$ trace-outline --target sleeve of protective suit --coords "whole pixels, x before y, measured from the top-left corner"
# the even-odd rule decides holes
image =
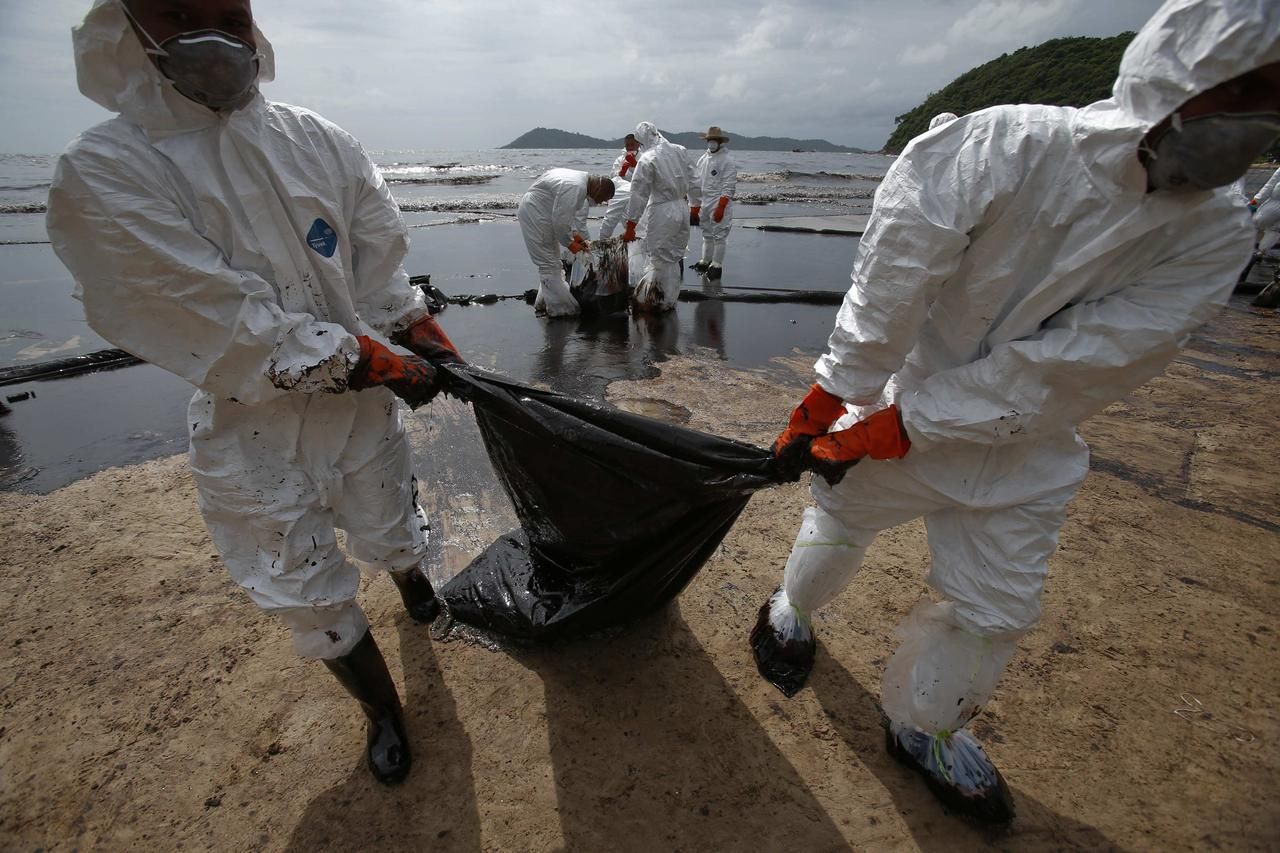
[[[399,210],[381,174],[361,147],[357,145],[362,180],[350,229],[356,308],[363,321],[387,338],[409,327],[429,313],[422,291],[411,284],[402,264],[408,249],[407,231]]]
[[[1275,190],[1277,183],[1280,183],[1280,169],[1277,169],[1254,197],[1258,200],[1259,204],[1264,203],[1271,199]]]
[[[631,182],[630,197],[626,207],[625,220],[637,222],[646,209],[653,186],[655,162],[652,156],[641,157],[638,164],[632,171],[633,178]]]
[[[585,198],[575,214],[571,232],[580,234],[586,239],[590,240],[590,235],[588,222],[590,213],[590,201]]]
[[[120,347],[183,378],[210,394],[251,404],[289,392],[343,391],[360,351],[358,340],[341,326],[281,309],[271,284],[255,274],[231,268],[218,248],[198,233],[151,169],[113,153],[111,145],[87,146],[83,142],[60,159],[50,192],[47,225],[55,251],[74,276],[89,324],[98,334]]]
[[[939,286],[956,271],[969,244],[968,236],[999,191],[1002,176],[994,171],[993,158],[1009,159],[1009,152],[991,152],[995,135],[983,134],[979,140],[970,141],[960,129],[953,129],[947,144],[923,150],[909,146],[892,166],[877,191],[873,211],[855,257],[851,287],[842,304],[825,354],[814,364],[820,386],[851,404],[866,405],[876,402],[890,377],[899,369],[912,348]]]
[[[703,203],[703,178],[705,174],[704,168],[709,155],[704,152],[698,159],[691,169],[689,182],[688,201],[690,207],[701,207]]]
[[[736,188],[738,173],[738,168],[735,160],[731,155],[726,157],[722,170],[722,182],[719,196],[734,199],[736,196]]]
[[[933,375],[898,401],[914,453],[945,442],[1003,444],[1076,425],[1162,372],[1194,330],[1208,320],[1229,298],[1244,259],[1248,256],[1250,235],[1226,228],[1157,267],[1132,285],[1095,301],[1066,307],[1050,318],[1034,336],[995,346],[985,358]]]
[[[558,243],[567,248],[571,242],[572,232],[579,210],[587,201],[585,180],[580,182],[576,180],[564,180],[557,186],[551,212],[551,225]]]
[[[599,238],[604,239],[610,238],[622,223],[628,206],[630,195],[629,187],[625,189],[619,187],[629,186],[624,182],[615,181],[615,195],[609,202],[599,230]]]

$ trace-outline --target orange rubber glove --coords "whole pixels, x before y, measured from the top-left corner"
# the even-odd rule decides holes
[[[876,412],[846,429],[826,434],[812,440],[809,446],[810,468],[833,486],[840,482],[849,468],[865,457],[879,460],[900,459],[906,455],[911,445],[896,404]]]
[[[417,355],[434,363],[467,363],[432,315],[426,316],[392,337],[392,342],[408,349]]]
[[[690,226],[700,226],[700,206],[691,206],[689,221]]]
[[[441,390],[439,374],[427,361],[417,356],[401,356],[371,338],[362,335],[357,337],[361,350],[360,359],[349,375],[348,384],[352,390],[362,390],[377,386],[385,386],[415,409],[429,402]]]
[[[576,254],[588,248],[589,244],[580,234],[575,232],[569,245],[568,249],[571,254]]]
[[[821,385],[814,383],[801,403],[792,412],[787,427],[774,442],[772,452],[777,455],[802,438],[811,438],[826,434],[832,424],[846,412],[842,400],[826,391]]]
[[[730,201],[729,197],[723,196],[719,198],[716,209],[713,213],[713,221],[717,223],[722,221],[725,211]]]
[[[637,165],[637,159],[634,153],[628,152],[625,156],[618,175],[625,178],[628,171]]]
[[[625,224],[624,232],[622,236],[622,241],[627,243],[635,241],[637,239],[636,230],[636,221],[628,220]]]

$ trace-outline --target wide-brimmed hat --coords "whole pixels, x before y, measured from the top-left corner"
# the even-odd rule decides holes
[[[711,126],[706,133],[698,134],[703,139],[725,142],[729,141],[729,137],[723,133],[720,127],[716,126]]]

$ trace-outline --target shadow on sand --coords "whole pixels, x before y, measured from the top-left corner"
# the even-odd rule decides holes
[[[673,606],[613,636],[517,653],[520,661],[541,675],[545,686],[549,737],[562,830],[567,851],[846,850],[840,831],[813,796],[804,781],[728,685]]]
[[[1011,785],[1017,816],[1009,831],[990,831],[948,813],[914,771],[898,763],[886,752],[878,698],[865,688],[819,644],[817,661],[809,685],[832,724],[865,766],[887,790],[919,849],[928,851],[997,850],[1020,851],[1059,851],[1064,850],[1119,851],[1124,849],[1095,828],[1066,817]]]
[[[458,717],[455,702],[445,687],[427,627],[414,624],[405,613],[396,617],[404,675],[402,699],[414,760],[413,770],[404,784],[386,788],[374,780],[364,764],[363,739],[350,745],[350,752],[359,758],[346,781],[316,797],[299,820],[286,850],[293,851],[421,850],[444,851],[475,851],[481,849],[479,816],[472,775],[472,752],[470,741]],[[351,713],[359,714],[353,703]]]

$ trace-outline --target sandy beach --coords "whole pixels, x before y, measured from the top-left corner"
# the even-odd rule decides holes
[[[106,471],[45,496],[0,493],[4,659],[0,666],[0,846],[13,850],[797,850],[1264,850],[1278,838],[1280,650],[1280,464],[1269,437],[1280,418],[1280,332],[1273,315],[1234,305],[1200,333],[1168,372],[1081,428],[1093,449],[1093,470],[1071,510],[1052,569],[1041,625],[1028,636],[975,730],[1012,786],[1019,814],[1009,834],[990,835],[945,813],[919,780],[885,754],[877,710],[880,671],[894,647],[893,625],[923,595],[927,550],[919,522],[882,535],[852,587],[817,616],[820,650],[810,686],[789,701],[756,674],[746,641],[757,607],[777,583],[808,493],[803,483],[758,493],[708,565],[668,611],[607,637],[552,648],[491,650],[438,623],[430,630],[410,622],[387,578],[365,579],[361,597],[403,696],[416,759],[411,777],[399,789],[380,788],[362,766],[363,719],[323,667],[294,657],[284,627],[259,613],[227,578],[199,517],[184,456]],[[765,370],[736,370],[697,354],[665,362],[657,379],[612,383],[608,398],[621,407],[766,445],[808,382],[810,358],[778,358]],[[478,464],[468,408],[445,401],[408,417],[418,466],[442,548],[437,574],[449,574],[510,524],[504,498]]]

